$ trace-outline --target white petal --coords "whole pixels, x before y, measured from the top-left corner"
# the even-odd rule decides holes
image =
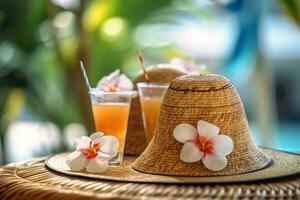
[[[110,83],[114,83],[119,79],[120,71],[121,70],[117,69],[111,73],[107,76],[106,75],[106,80]]]
[[[106,76],[105,76],[97,83],[97,87],[96,88],[103,91],[108,91],[108,89],[109,81],[108,81]]]
[[[131,81],[126,75],[122,74],[119,79],[118,81],[119,81],[117,86],[118,90],[131,90],[133,89],[133,85]]]
[[[111,85],[115,85],[115,84],[119,78],[120,70],[118,69],[116,70],[107,76],[105,76],[99,81],[97,85],[97,89],[105,91],[109,91],[109,90],[108,86]]]
[[[115,152],[105,153],[100,151],[97,153],[97,157],[100,159],[110,160],[116,156],[117,154],[117,152]]]
[[[74,152],[68,155],[67,160],[68,161],[66,161],[69,166],[71,170],[76,171],[80,171],[84,169],[85,163],[85,159],[84,155],[80,152],[76,151],[77,152]]]
[[[210,155],[205,155],[202,161],[206,168],[213,171],[218,171],[224,169],[227,165],[227,160],[225,156],[221,156],[214,154],[208,154]]]
[[[202,152],[197,148],[193,142],[187,142],[189,143],[185,143],[182,148],[180,154],[180,158],[182,161],[190,163],[200,161],[203,156],[203,152]]]
[[[207,138],[208,139],[217,135],[218,135],[219,131],[219,127],[216,126],[208,122],[201,120],[199,120],[197,126],[198,131],[200,135]]]
[[[224,135],[219,135],[213,138],[212,137],[213,147],[214,153],[221,156],[225,156],[231,153],[233,149],[233,143],[232,139],[228,136]]]
[[[91,135],[90,136],[91,141],[92,140],[94,144],[98,144],[99,143],[101,139],[104,134],[101,132],[96,132]]]
[[[89,148],[89,147],[91,140],[89,137],[85,136],[81,136],[80,138],[75,139],[73,143],[76,149],[79,150],[87,148]]]
[[[106,160],[101,160],[97,158],[95,158],[90,160],[89,161],[89,162],[86,167],[86,171],[88,172],[97,173],[104,172],[108,167],[108,161]]]
[[[103,136],[99,142],[100,150],[102,152],[106,154],[115,155],[119,146],[119,142],[117,138],[113,136]]]
[[[67,156],[66,162],[67,162],[68,165],[68,161],[69,162],[76,158],[82,154],[80,151],[75,151],[71,153]]]
[[[173,135],[176,140],[182,143],[184,143],[188,141],[192,140],[196,137],[197,131],[194,126],[193,126],[189,124],[184,123],[184,124],[177,125],[173,131]]]

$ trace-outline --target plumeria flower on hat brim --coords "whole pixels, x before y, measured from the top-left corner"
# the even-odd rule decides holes
[[[76,171],[85,171],[95,173],[104,172],[108,167],[108,161],[116,156],[119,143],[117,138],[113,136],[106,136],[102,133],[98,132],[93,134],[89,137],[83,136],[74,140],[74,144],[76,151],[68,155],[67,162],[71,170]]]
[[[125,75],[124,74],[120,74],[120,70],[118,69],[116,70],[107,76],[104,76],[98,83],[96,88],[102,91],[109,92],[110,92],[129,91],[133,89],[133,84],[129,78]]]
[[[205,167],[213,171],[218,171],[224,169],[227,165],[227,160],[226,156],[232,152],[233,148],[233,143],[232,139],[228,136],[224,135],[219,135],[219,128],[212,124],[202,120],[200,120],[197,125],[197,129],[193,126],[189,124],[184,123],[179,125],[174,129],[173,134],[174,138],[178,141],[184,144],[181,150],[180,155],[180,159],[185,162],[192,163],[202,160]]]

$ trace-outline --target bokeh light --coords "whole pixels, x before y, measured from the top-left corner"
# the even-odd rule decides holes
[[[93,1],[92,1],[85,12],[83,18],[83,26],[86,31],[91,32],[97,30],[101,23],[106,19],[110,12],[109,3],[109,1],[105,0],[101,1],[97,0]]]
[[[73,10],[78,9],[78,8],[80,5],[80,1],[78,0],[51,0],[51,2],[55,5],[59,6],[65,9],[69,9]]]
[[[73,13],[68,11],[63,11],[65,12],[60,12],[60,13],[55,16],[57,17],[55,17],[53,22],[55,27],[60,28],[65,28],[71,25],[71,24],[74,19],[74,15]]]
[[[104,21],[102,25],[102,29],[103,33],[107,35],[109,37],[116,37],[122,33],[126,27],[126,25],[125,20],[119,17],[112,17],[114,18],[110,18]]]

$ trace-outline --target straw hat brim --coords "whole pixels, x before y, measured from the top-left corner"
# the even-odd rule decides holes
[[[131,163],[137,158],[135,157],[124,156],[124,166],[120,167],[111,167],[105,172],[97,174],[92,173],[71,171],[66,162],[66,160],[68,153],[62,153],[49,157],[46,161],[46,166],[54,171],[68,175],[90,178],[102,180],[145,183],[164,183],[183,184],[187,183],[192,184],[196,184],[203,183],[207,184],[212,183],[232,183],[249,182],[267,180],[300,175],[300,155],[298,154],[281,151],[267,148],[262,148],[265,153],[272,157],[272,163],[266,168],[253,172],[235,175],[223,176],[198,177],[176,176],[169,176],[149,174],[138,172],[131,167]]]

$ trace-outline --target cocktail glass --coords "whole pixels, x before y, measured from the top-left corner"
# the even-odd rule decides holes
[[[165,92],[169,86],[169,84],[159,83],[138,83],[137,85],[139,94],[142,111],[144,129],[145,129],[147,145],[150,142],[153,136],[155,127],[156,126],[157,118],[159,113],[162,100]]]
[[[110,135],[114,136],[118,139],[119,143],[118,151],[116,156],[109,161],[109,166],[120,166],[122,165],[124,150],[127,128],[128,120],[132,95],[132,91],[116,92],[104,92],[99,90],[93,89],[90,93],[91,100],[94,119],[95,127],[98,132],[102,132],[105,135]]]

